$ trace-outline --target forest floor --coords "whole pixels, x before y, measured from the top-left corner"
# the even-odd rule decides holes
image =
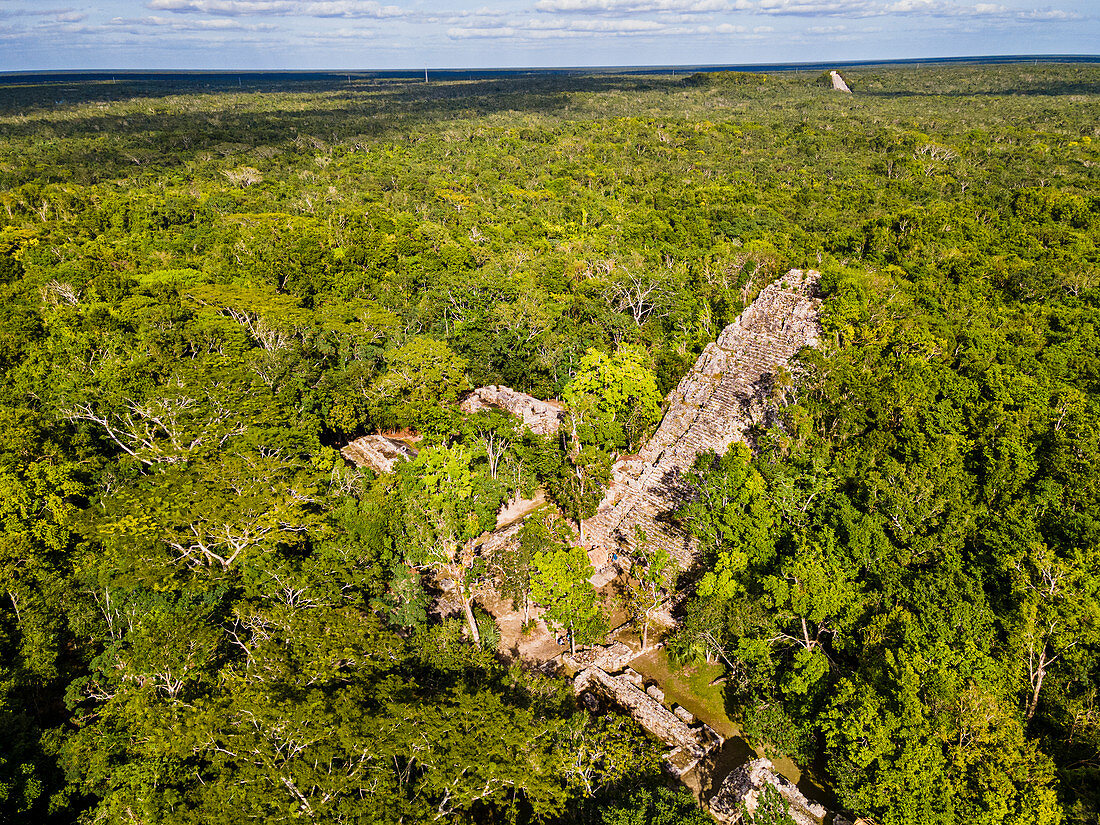
[[[517,498],[508,500],[497,514],[496,530],[501,530],[525,518],[540,507],[546,504],[547,499],[544,491],[540,488],[531,499]]]
[[[500,634],[498,649],[501,654],[514,660],[531,663],[543,668],[556,659],[567,648],[557,642],[557,637],[541,618],[536,619],[534,626],[525,633],[523,629],[524,619],[523,611],[514,609],[510,600],[494,594],[480,598],[479,603],[495,618]]]

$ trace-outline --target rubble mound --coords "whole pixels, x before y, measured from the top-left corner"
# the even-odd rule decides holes
[[[762,290],[758,298],[704,350],[693,367],[667,399],[665,414],[656,432],[637,456],[630,456],[615,464],[612,482],[596,515],[584,523],[586,542],[593,554],[628,553],[635,542],[635,526],[643,529],[649,541],[668,550],[684,570],[696,559],[696,542],[669,516],[687,500],[690,493],[681,479],[701,453],[711,451],[723,455],[735,441],[744,441],[752,425],[766,422],[774,409],[769,400],[777,374],[801,348],[818,344],[820,336],[818,286],[819,272],[791,270],[786,276]]]
[[[607,673],[615,673],[622,670],[630,660],[634,658],[635,654],[629,647],[621,642],[617,641],[608,646],[596,646],[580,651],[572,655],[563,655],[563,663],[574,672],[578,673],[590,667],[596,667]]]
[[[524,426],[534,433],[540,435],[551,435],[556,433],[565,415],[563,406],[553,402],[540,400],[530,395],[516,391],[504,386],[492,385],[476,389],[461,402],[460,408],[463,413],[471,414],[488,409],[499,409],[522,419]]]
[[[756,813],[765,785],[769,784],[776,788],[788,807],[788,814],[797,825],[822,825],[828,813],[824,807],[807,799],[796,786],[785,777],[775,772],[773,764],[767,758],[758,758],[742,765],[730,773],[723,782],[718,792],[711,800],[708,807],[712,815],[721,823],[736,823],[742,819],[742,804],[750,815]]]
[[[398,462],[414,459],[419,454],[417,450],[403,441],[381,435],[367,435],[354,440],[341,449],[342,456],[360,467],[366,467],[380,474],[391,473]]]

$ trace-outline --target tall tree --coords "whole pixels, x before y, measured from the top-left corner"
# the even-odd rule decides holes
[[[571,546],[536,552],[533,562],[536,572],[532,582],[532,600],[546,607],[545,619],[567,632],[571,653],[575,654],[577,641],[583,644],[597,641],[606,629],[606,620],[595,589],[590,580],[595,573],[587,554],[581,547]]]

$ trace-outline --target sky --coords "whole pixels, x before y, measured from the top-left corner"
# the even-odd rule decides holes
[[[53,0],[0,0],[0,71],[66,69],[343,69],[726,64],[835,61],[1006,54],[1095,54],[1100,52],[1100,0],[883,0],[482,0],[468,3],[456,0],[101,0],[94,4]]]

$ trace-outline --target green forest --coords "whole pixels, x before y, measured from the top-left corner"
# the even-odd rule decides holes
[[[745,447],[699,460],[690,477],[695,498],[674,517],[702,543],[701,565],[678,576],[655,554],[620,606],[646,634],[652,606],[672,596],[679,625],[661,639],[674,668],[720,663],[724,709],[751,745],[804,767],[827,789],[829,808],[886,825],[1098,825],[1100,801],[1100,65],[871,66],[845,71],[852,95],[823,87],[818,72],[548,75],[416,81],[360,75],[209,86],[201,77],[2,80],[0,108],[0,823],[549,823],[597,825],[701,825],[713,821],[661,767],[662,748],[625,716],[586,710],[563,675],[525,666],[499,648],[500,630],[473,594],[489,581],[521,611],[537,603],[568,648],[601,642],[614,622],[592,589],[575,524],[596,511],[616,458],[637,452],[661,419],[661,403],[703,351],[763,288],[794,267],[821,271],[823,344],[803,351],[774,389],[775,419]],[[493,383],[562,403],[567,418],[559,436],[537,436],[498,411],[464,415],[457,404],[470,390]],[[507,500],[541,491],[549,502],[502,558],[471,552]],[[417,436],[418,455],[387,475],[354,468],[339,448],[371,432]],[[452,581],[467,610],[440,616],[439,579]]]

